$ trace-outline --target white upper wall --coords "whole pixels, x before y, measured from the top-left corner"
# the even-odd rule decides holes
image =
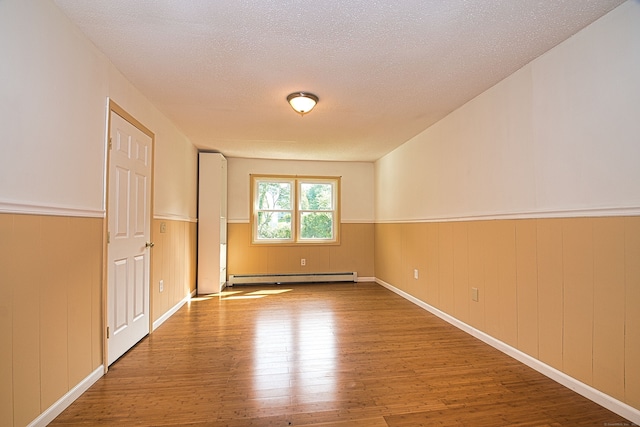
[[[341,176],[341,216],[342,222],[374,222],[373,184],[374,164],[365,162],[330,162],[265,160],[237,158],[228,158],[228,222],[249,222],[250,212],[250,174],[334,176]]]
[[[105,145],[108,96],[155,134],[155,215],[196,218],[197,150],[150,102],[143,97],[49,0],[38,1],[2,0],[0,4],[0,97],[3,101],[0,107],[0,128],[3,132],[0,143],[0,211],[31,212],[59,211],[87,215],[102,215],[104,211]]]
[[[110,76],[109,97],[149,129],[155,134],[154,177],[154,216],[172,219],[193,220],[197,218],[197,167],[198,162],[197,149],[176,127],[138,92],[122,75],[114,66],[110,65]]]
[[[378,161],[375,168],[376,220],[381,222],[499,216],[578,215],[599,212],[640,213],[640,2],[630,0],[526,66]]]

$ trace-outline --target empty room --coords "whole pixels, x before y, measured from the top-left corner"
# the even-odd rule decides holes
[[[640,0],[516,1],[512,0],[354,1],[258,1],[0,0],[0,92],[2,100],[0,155],[0,426],[95,425],[343,426],[390,427],[432,425],[640,425],[640,5]]]

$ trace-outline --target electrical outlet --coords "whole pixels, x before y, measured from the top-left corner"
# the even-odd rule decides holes
[[[160,233],[166,233],[166,222],[161,222],[160,225]]]
[[[159,292],[163,292],[164,287],[164,283],[163,280],[160,280],[159,283]]]
[[[472,287],[471,290],[471,296],[473,301],[478,302],[479,300],[479,293],[478,288]]]
[[[419,277],[419,273],[418,269],[414,269],[414,279],[416,279],[416,281]]]
[[[301,258],[300,265],[302,266],[306,266],[306,260],[305,258]]]

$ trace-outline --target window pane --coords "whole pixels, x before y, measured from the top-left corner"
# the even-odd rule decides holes
[[[326,183],[301,183],[300,186],[301,190],[300,199],[300,209],[305,210],[333,210],[333,185]]]
[[[287,212],[258,212],[257,237],[259,239],[290,239],[292,235],[291,213]]]
[[[329,212],[304,212],[301,216],[301,222],[300,231],[302,239],[333,239],[333,214]]]
[[[268,182],[262,181],[257,184],[258,196],[258,209],[273,210],[291,210],[291,183],[285,182]]]

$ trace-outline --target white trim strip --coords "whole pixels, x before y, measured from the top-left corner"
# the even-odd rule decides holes
[[[249,224],[251,220],[247,219],[227,219],[227,224]]]
[[[341,224],[374,224],[375,222],[373,219],[367,220],[347,219],[341,218]],[[249,224],[251,220],[247,219],[228,219],[227,222],[229,224]]]
[[[29,422],[28,427],[43,427],[49,424],[87,390],[104,375],[104,366],[101,365],[57,401],[53,404],[30,423]]]
[[[166,220],[175,221],[188,222],[195,223],[197,222],[197,218],[188,217],[188,216],[169,214],[154,214],[154,220]]]
[[[180,301],[166,312],[158,319],[153,323],[153,327],[152,332],[156,330],[160,326],[174,314],[197,293],[194,291],[187,295]]]
[[[375,222],[380,224],[391,223],[417,223],[440,222],[453,222],[468,221],[491,220],[526,219],[563,218],[592,217],[631,216],[636,216],[640,215],[640,207],[632,207],[602,208],[546,211],[511,213],[503,213],[464,215],[452,217],[437,217],[410,219],[402,219],[376,220]]]
[[[376,282],[376,278],[374,277],[357,277],[357,282]]]
[[[41,205],[29,203],[19,202],[0,201],[0,213],[21,214],[55,216],[84,217],[95,218],[105,218],[105,211],[98,209],[90,209],[51,205]]]
[[[640,410],[616,399],[556,369],[481,331],[432,306],[401,290],[377,278],[375,282],[458,328],[537,371],[551,379],[634,423],[640,426]]]

